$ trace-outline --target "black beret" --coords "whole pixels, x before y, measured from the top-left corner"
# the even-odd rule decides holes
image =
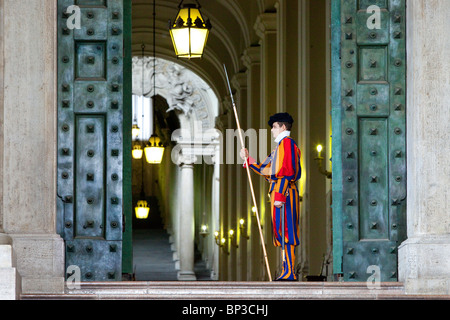
[[[294,123],[294,121],[292,117],[289,113],[278,113],[271,116],[268,122],[268,124],[271,128],[273,125],[273,123],[278,122],[286,122],[292,124]]]

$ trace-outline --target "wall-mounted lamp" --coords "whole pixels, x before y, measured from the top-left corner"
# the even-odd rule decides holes
[[[237,248],[239,247],[237,241],[237,239],[235,239],[235,231],[232,229],[230,229],[228,233],[229,240],[231,245],[233,245]]]
[[[226,240],[225,238],[221,238],[219,248],[220,246],[225,254],[229,254],[228,250],[227,252],[227,247],[225,246]]]
[[[251,210],[252,212],[252,216],[255,216],[256,214],[257,208],[254,206],[253,205]]]
[[[218,240],[219,236],[219,232],[217,231],[215,231],[214,234],[215,241],[217,245],[219,245]]]
[[[323,149],[322,145],[318,144],[320,145],[317,145],[316,149],[318,154],[317,157],[320,158],[321,156],[321,152]]]
[[[215,231],[214,233],[215,241],[216,245],[224,251],[224,253],[229,254],[226,249],[225,242],[226,244],[226,239],[222,237],[219,241],[219,235],[220,235],[218,231]]]
[[[200,236],[201,234],[203,238],[207,236],[208,235],[209,235],[208,229],[206,225],[204,223],[201,227]]]
[[[248,240],[249,238],[247,231],[246,232],[245,220],[241,218],[239,221],[239,225],[241,232],[242,237],[243,237]]]
[[[323,149],[322,145],[318,144],[316,148],[317,152],[317,156],[314,160],[316,161],[318,168],[319,172],[324,175],[329,179],[332,179],[332,173],[327,171],[328,170],[323,169],[323,162],[324,158],[321,155],[321,153]]]

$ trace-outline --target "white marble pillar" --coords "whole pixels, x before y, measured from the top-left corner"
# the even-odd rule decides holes
[[[212,250],[211,269],[211,280],[219,280],[219,270],[220,266],[219,261],[219,252],[220,248],[216,245],[214,236],[214,232],[220,229],[220,183],[221,179],[220,172],[221,172],[220,167],[221,167],[220,160],[220,146],[216,144],[214,155],[214,169],[212,185],[212,195],[213,195],[211,207],[212,209],[211,226],[210,230],[211,236],[211,246]]]
[[[175,188],[174,189],[174,196],[172,199],[171,212],[173,223],[173,229],[171,249],[173,253],[173,261],[175,262],[175,266],[176,270],[180,270],[179,253],[180,234],[179,232],[180,218],[181,202],[179,201],[181,192],[180,175],[180,167],[176,166],[174,170],[176,175],[174,180],[173,180]]]
[[[180,264],[180,269],[178,272],[178,280],[182,281],[197,280],[194,271],[194,234],[195,230],[194,211],[194,164],[196,160],[194,156],[181,156],[179,160],[180,170],[181,168],[180,178],[181,192],[179,195],[180,204],[181,204],[179,212],[179,248],[178,253]]]
[[[450,188],[450,163],[448,159],[450,152],[450,104],[450,42],[448,37],[450,9],[447,0],[408,0],[407,15],[407,50],[408,54],[407,115],[407,230],[408,239],[399,246],[399,280],[405,283],[406,293],[435,294],[450,294]]]

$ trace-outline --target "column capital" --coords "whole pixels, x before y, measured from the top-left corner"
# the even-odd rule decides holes
[[[171,158],[173,163],[181,168],[192,166],[197,161],[197,157],[195,153],[195,149],[194,151],[192,147],[189,147],[193,145],[190,143],[186,143],[185,141],[185,144],[180,143],[175,146],[172,150],[171,154]]]
[[[257,45],[253,46],[248,47],[250,48],[245,49],[242,55],[241,59],[243,63],[247,69],[250,69],[253,64],[260,64],[261,60],[261,47],[260,45]]]
[[[232,84],[237,90],[246,89],[247,85],[247,77],[246,73],[242,72],[239,72],[232,77],[231,82]]]
[[[195,155],[189,154],[181,154],[178,158],[178,165],[182,168],[193,168],[194,163],[197,161],[197,157]]]
[[[255,30],[257,35],[262,39],[263,39],[266,34],[269,33],[276,33],[277,31],[277,18],[276,13],[269,12],[271,13],[266,12],[259,15],[256,20],[254,27]]]

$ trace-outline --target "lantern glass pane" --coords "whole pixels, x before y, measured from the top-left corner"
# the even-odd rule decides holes
[[[188,55],[189,53],[189,29],[187,28],[184,28],[180,29],[171,29],[171,33],[174,46],[176,53],[176,55]]]
[[[208,35],[209,32],[208,29],[191,28],[191,54],[194,55],[202,55]]]

